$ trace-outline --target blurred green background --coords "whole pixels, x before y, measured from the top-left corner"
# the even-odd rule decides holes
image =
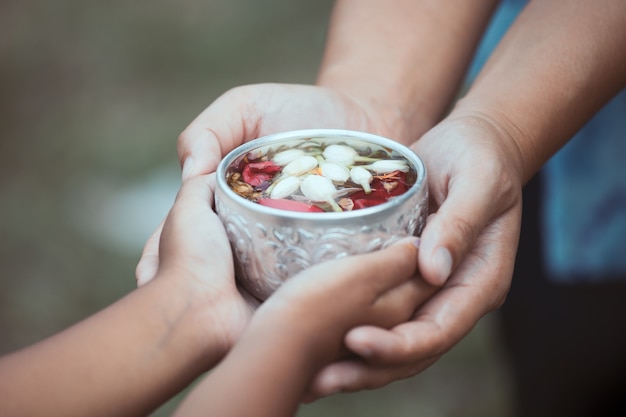
[[[259,82],[313,83],[321,54],[332,1],[246,0],[111,1],[99,2],[88,0],[29,1],[3,0],[0,9],[0,354],[25,346],[62,329],[135,289],[134,269],[146,239],[168,211],[180,183],[180,173],[175,148],[177,136],[193,118],[224,91],[237,85]],[[493,318],[487,316],[464,341],[423,374],[376,391],[338,395],[301,408],[298,416],[503,416],[510,408],[511,386]],[[152,415],[168,416],[181,397],[176,397]]]

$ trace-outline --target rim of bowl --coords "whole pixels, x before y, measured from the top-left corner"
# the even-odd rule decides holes
[[[426,184],[426,168],[421,158],[410,148],[388,138],[374,134],[360,131],[340,129],[302,129],[282,132],[268,135],[246,142],[228,153],[220,162],[216,171],[218,188],[227,195],[250,210],[271,216],[276,216],[285,218],[319,220],[341,220],[372,215],[385,211],[391,207],[401,205],[415,194],[420,193]],[[417,174],[415,183],[404,193],[387,202],[370,207],[341,212],[305,212],[286,210],[265,206],[251,201],[235,193],[226,182],[226,171],[230,164],[238,157],[259,147],[267,145],[272,142],[276,142],[312,138],[331,138],[333,137],[361,140],[383,146],[398,152],[408,159]]]

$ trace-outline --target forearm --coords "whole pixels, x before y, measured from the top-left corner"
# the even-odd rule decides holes
[[[478,2],[456,1],[400,0],[387,1],[371,0],[338,0],[332,14],[325,53],[318,79],[318,85],[331,87],[374,105],[378,111],[386,112],[391,124],[405,127],[397,134],[402,142],[411,143],[432,126],[443,116],[456,95],[475,48],[497,3],[495,0],[483,0]]]
[[[535,0],[530,3],[500,44],[465,98],[460,101],[453,114],[474,114],[490,119],[503,130],[503,138],[511,142],[511,148],[515,154],[520,177],[525,182],[580,128],[615,94],[626,85],[626,2],[619,0],[596,2],[581,0],[560,1],[552,0]]]
[[[59,416],[114,416],[145,415],[187,385],[213,362],[219,360],[221,353],[217,351],[204,351],[206,340],[201,340],[200,331],[194,327],[194,307],[190,296],[165,279],[156,281],[130,294],[112,306],[61,333],[0,360],[0,415]]]
[[[307,387],[317,371],[332,359],[329,353],[339,347],[330,347],[330,342],[322,348],[314,347],[315,335],[310,329],[311,326],[297,325],[297,321],[281,318],[269,322],[255,316],[241,338],[226,357],[185,399],[175,414],[176,417],[189,417],[201,415],[215,415],[269,417],[293,416]]]

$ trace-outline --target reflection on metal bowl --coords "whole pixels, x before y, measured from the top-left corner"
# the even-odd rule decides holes
[[[217,168],[216,210],[226,228],[233,250],[238,280],[254,296],[261,300],[265,299],[287,279],[307,267],[325,261],[355,254],[366,253],[383,248],[406,236],[418,235],[424,226],[427,213],[428,196],[425,166],[419,157],[410,149],[390,139],[362,132],[331,129],[313,129],[279,133],[254,140],[239,147],[227,155]],[[336,212],[306,212],[290,211],[262,205],[244,198],[232,190],[227,179],[234,166],[238,165],[244,157],[286,148],[309,140],[325,144],[347,144],[352,147],[369,146],[386,150],[390,155],[405,159],[408,164],[413,181],[405,192],[381,204],[356,210]]]

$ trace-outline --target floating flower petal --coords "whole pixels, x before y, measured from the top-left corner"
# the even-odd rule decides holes
[[[324,212],[324,210],[319,207],[315,205],[303,202],[286,199],[275,199],[266,198],[258,200],[258,203],[265,206],[285,210],[303,212]]]
[[[269,180],[273,177],[275,173],[279,172],[281,168],[280,166],[271,161],[266,161],[262,162],[257,162],[248,164],[244,167],[242,172],[242,176],[245,182],[251,185],[256,187]]]
[[[339,206],[341,207],[343,211],[351,211],[354,207],[354,203],[351,199],[347,198],[341,198],[338,202]]]

